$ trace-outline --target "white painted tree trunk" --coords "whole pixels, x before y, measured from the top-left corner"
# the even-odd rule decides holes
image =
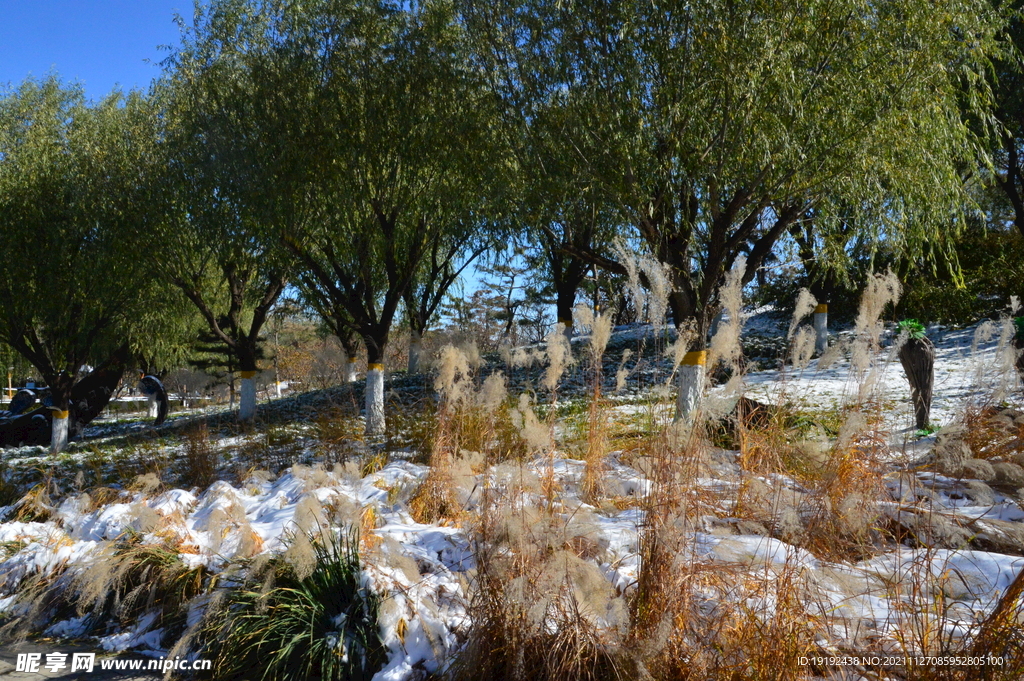
[[[385,433],[384,390],[384,372],[382,364],[370,363],[366,375],[365,398],[365,413],[366,425],[365,434],[372,436],[379,436]]]
[[[346,382],[353,383],[357,381],[357,357],[348,357],[346,368]]]
[[[409,348],[407,371],[409,375],[419,372],[419,365],[422,349],[422,343],[421,336],[415,329],[412,333]]]
[[[813,317],[813,324],[815,332],[815,353],[820,356],[826,351],[828,344],[827,317],[827,304],[819,304],[815,310]]]
[[[61,452],[67,447],[68,437],[69,415],[68,411],[58,411],[54,410],[51,429],[51,441],[50,452],[55,453]]]
[[[239,407],[239,419],[242,421],[250,421],[255,417],[256,407],[256,394],[255,371],[241,371],[241,377]]]
[[[705,372],[706,351],[693,351],[686,354],[678,370],[678,383],[676,420],[689,419],[698,408],[702,397]]]
[[[156,395],[148,395],[148,418],[156,419],[159,415],[159,401]]]
[[[569,319],[562,319],[558,320],[558,323],[563,326],[562,330],[564,335],[566,339],[571,341],[573,336],[574,322],[570,317]]]

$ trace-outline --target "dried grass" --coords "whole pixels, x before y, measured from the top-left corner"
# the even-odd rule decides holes
[[[807,288],[801,288],[798,295],[794,311],[787,334],[787,339],[792,338],[801,321],[813,312],[817,304],[817,300]]]
[[[218,467],[218,455],[211,443],[210,435],[206,421],[184,430],[184,462],[185,468],[181,475],[183,484],[204,490],[215,481]]]
[[[719,324],[717,332],[711,340],[708,356],[708,366],[713,367],[720,361],[738,371],[742,350],[740,339],[742,328],[742,297],[743,279],[746,269],[746,259],[741,255],[726,275],[724,283],[719,291],[719,300],[728,317],[726,322]]]

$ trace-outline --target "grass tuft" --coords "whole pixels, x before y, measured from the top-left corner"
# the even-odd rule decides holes
[[[251,574],[241,586],[231,591],[225,607],[206,626],[210,649],[216,678],[225,680],[258,679],[262,681],[302,681],[313,678],[334,681],[370,679],[382,666],[386,656],[377,621],[381,598],[365,585],[360,565],[358,532],[354,530],[336,538],[322,532],[308,538],[316,562],[308,574],[300,579],[288,562],[274,558],[263,568],[267,575]]]

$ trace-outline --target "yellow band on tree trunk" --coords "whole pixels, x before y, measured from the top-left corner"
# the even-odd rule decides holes
[[[358,359],[358,357],[354,356],[349,356],[348,358],[348,362],[351,363],[356,363]]]
[[[558,319],[558,323],[567,326],[573,323],[571,319]]]
[[[255,377],[258,372],[256,371],[241,371],[240,374],[241,378],[246,379],[250,379]]]
[[[69,411],[65,410],[53,410],[53,418],[58,419],[65,419],[69,418]]]
[[[369,363],[368,366],[368,370],[379,370],[383,371],[384,367],[383,363]]]
[[[827,313],[828,311],[828,305],[826,304],[818,304],[813,312],[818,313]]]
[[[687,352],[684,356],[682,362],[683,365],[698,365],[703,366],[706,362],[707,351],[703,350],[699,351],[695,351]]]

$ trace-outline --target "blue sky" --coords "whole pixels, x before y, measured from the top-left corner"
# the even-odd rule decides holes
[[[119,84],[125,90],[135,87],[144,89],[160,71],[157,63],[167,56],[167,51],[158,49],[158,45],[177,44],[179,32],[172,19],[176,11],[191,19],[193,0],[0,0],[0,86],[16,85],[29,75],[40,78],[54,69],[65,81],[81,81],[89,98],[100,98]]]

